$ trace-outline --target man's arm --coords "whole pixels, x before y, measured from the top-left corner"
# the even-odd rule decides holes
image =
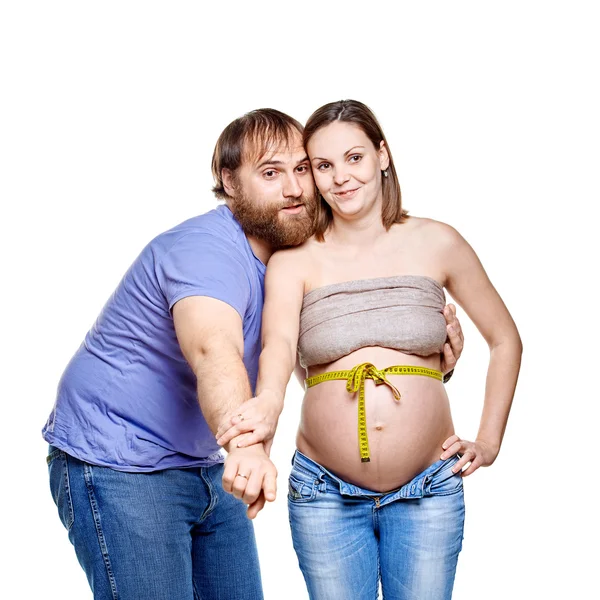
[[[213,298],[201,296],[189,296],[177,302],[172,308],[176,334],[183,354],[197,378],[199,404],[206,422],[214,434],[224,416],[235,409],[253,395],[243,360],[244,345],[242,319],[236,310],[225,302]],[[237,448],[235,439],[228,444],[229,454],[227,458],[223,479],[224,489],[250,505],[249,516],[254,517],[264,505],[264,499],[271,501],[275,499],[276,471],[260,443],[247,448]]]
[[[191,296],[178,301],[173,308],[173,316],[176,334],[183,354],[197,378],[199,403],[206,422],[214,433],[222,417],[252,396],[252,392],[243,360],[243,333],[241,317],[234,308],[222,301],[207,297]]]

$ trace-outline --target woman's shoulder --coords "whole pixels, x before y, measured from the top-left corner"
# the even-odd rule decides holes
[[[309,240],[298,246],[281,249],[276,251],[269,260],[268,265],[268,270],[285,270],[292,269],[297,272],[303,272],[307,269],[311,259],[311,251],[312,237]]]
[[[464,240],[457,230],[452,226],[444,222],[426,217],[409,216],[401,226],[415,235],[415,237],[424,242],[433,246],[443,246],[452,245]]]

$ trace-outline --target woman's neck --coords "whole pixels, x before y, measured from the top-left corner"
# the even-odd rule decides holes
[[[361,247],[370,246],[382,235],[386,233],[386,229],[383,225],[381,217],[381,211],[379,207],[379,210],[372,210],[366,216],[350,219],[344,218],[334,214],[332,222],[326,235],[329,241],[335,244]]]

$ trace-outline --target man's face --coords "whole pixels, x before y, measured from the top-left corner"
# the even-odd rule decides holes
[[[228,205],[246,234],[265,241],[274,249],[302,244],[313,232],[316,203],[315,188],[310,166],[306,152],[303,147],[301,135],[297,132],[290,144],[275,148],[258,158],[246,160],[231,179],[233,188]]]

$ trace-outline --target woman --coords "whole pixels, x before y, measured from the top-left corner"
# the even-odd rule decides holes
[[[517,380],[522,348],[517,328],[472,248],[452,227],[426,218],[409,217],[402,208],[399,184],[391,153],[379,124],[368,106],[352,100],[323,105],[308,120],[303,137],[321,199],[315,235],[302,246],[277,252],[268,263],[258,395],[227,421],[237,431],[253,431],[261,414],[281,404],[297,355],[308,376],[289,487],[289,510],[294,546],[312,599],[358,599],[376,597],[380,581],[384,598],[450,599],[462,540],[464,516],[463,479],[481,467],[491,465],[499,452]],[[488,343],[490,355],[482,418],[475,442],[461,439],[455,433],[441,371],[441,352],[446,341],[444,288],[461,305]]]

